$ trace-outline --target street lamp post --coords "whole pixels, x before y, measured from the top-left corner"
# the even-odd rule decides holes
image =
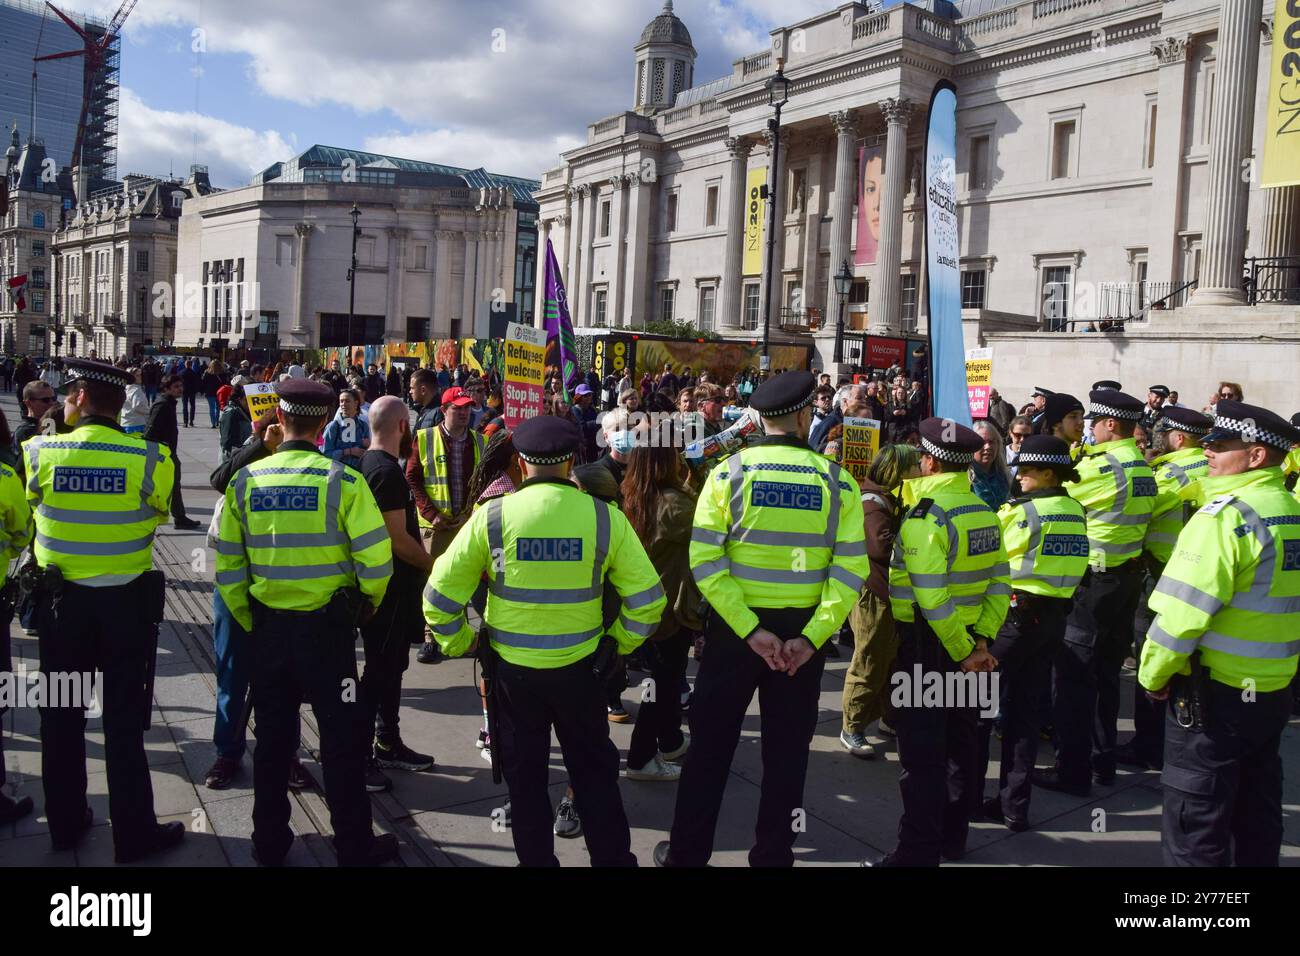
[[[145,325],[146,313],[148,310],[148,287],[142,284],[138,290],[140,294],[137,298],[137,305],[139,306],[140,338],[140,351],[139,355],[140,361],[143,361],[145,350],[145,342],[146,332]]]
[[[773,144],[771,160],[771,187],[768,198],[768,227],[766,257],[765,301],[763,325],[762,365],[765,371],[770,367],[769,350],[770,318],[773,280],[776,218],[780,140],[780,122],[781,110],[788,100],[790,84],[783,71],[784,59],[778,57],[776,73],[766,83],[770,105],[774,107],[775,113],[768,125],[773,135]]]
[[[350,368],[352,357],[351,349],[355,300],[355,277],[357,265],[356,249],[359,232],[358,221],[361,213],[355,201],[349,214],[353,222],[351,254],[351,263],[348,272],[348,279],[350,287],[349,296],[349,308],[347,330],[347,367]]]
[[[843,340],[845,307],[852,287],[853,276],[846,259],[842,261],[840,270],[835,274],[834,281],[838,302],[833,361],[837,366],[843,363]]]

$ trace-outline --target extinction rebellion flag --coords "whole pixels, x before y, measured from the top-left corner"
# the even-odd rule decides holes
[[[579,373],[577,358],[576,340],[567,303],[567,297],[552,243],[548,238],[546,251],[545,274],[544,325],[548,342],[557,338],[561,369],[561,383],[564,401],[572,402],[572,389],[577,386]]]
[[[11,300],[16,304],[16,309],[20,314],[26,310],[25,289],[28,279],[28,275],[24,274],[9,279],[7,283]]]

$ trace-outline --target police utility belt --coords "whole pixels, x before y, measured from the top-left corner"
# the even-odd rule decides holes
[[[68,587],[87,587],[74,581],[66,581],[60,568],[56,565],[40,566],[33,560],[20,567],[16,579],[19,594],[32,596],[48,604],[52,611],[56,609]],[[120,587],[135,589],[146,613],[147,623],[161,624],[165,618],[166,579],[162,570],[152,569],[141,573],[134,579]],[[6,585],[1,597],[8,600],[13,593],[9,586],[15,582],[12,578]]]
[[[1208,722],[1209,683],[1210,678],[1208,669],[1202,665],[1200,651],[1192,653],[1189,661],[1192,673],[1188,676],[1176,675],[1171,684],[1170,704],[1173,708],[1175,719],[1179,726],[1193,733],[1200,733],[1204,731]]]
[[[250,608],[255,620],[262,619],[268,616],[280,616],[294,618],[328,617],[332,619],[341,618],[348,621],[352,629],[364,626],[374,615],[375,607],[356,586],[341,588],[335,591],[328,602],[320,607],[309,611],[304,611],[274,608],[267,605],[250,596],[249,600]]]

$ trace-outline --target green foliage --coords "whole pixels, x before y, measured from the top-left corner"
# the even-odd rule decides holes
[[[714,331],[701,331],[692,323],[685,321],[666,321],[660,320],[647,323],[641,331],[647,334],[653,334],[667,336],[675,339],[695,341],[702,338],[708,340],[716,340],[720,338]]]

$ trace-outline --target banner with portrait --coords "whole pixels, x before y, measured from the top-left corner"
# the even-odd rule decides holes
[[[859,177],[857,199],[858,208],[855,264],[859,266],[870,266],[876,263],[879,243],[881,206],[884,184],[884,166],[885,156],[883,146],[861,147],[858,154]]]

